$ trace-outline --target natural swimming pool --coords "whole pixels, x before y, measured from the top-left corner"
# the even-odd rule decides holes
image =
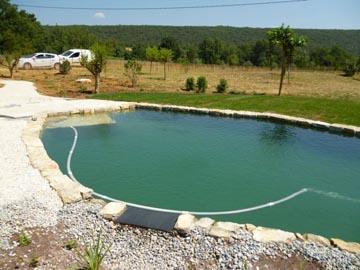
[[[252,212],[227,216],[215,216],[216,219],[280,228],[291,231],[309,232],[331,237],[339,237],[347,240],[360,241],[359,223],[360,219],[360,139],[283,124],[246,119],[237,119],[167,112],[137,110],[132,112],[108,114],[115,123],[98,125],[76,127],[79,137],[72,161],[72,170],[78,180],[100,193],[122,200],[158,207],[194,211],[208,211],[229,210],[249,207],[276,200],[304,188],[309,188],[313,190],[276,206]],[[49,128],[44,130],[42,139],[50,157],[58,162],[63,172],[66,173],[66,160],[74,138],[74,133],[69,127],[63,128]]]

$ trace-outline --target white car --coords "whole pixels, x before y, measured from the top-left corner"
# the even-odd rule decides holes
[[[62,62],[66,60],[70,62],[70,64],[80,64],[81,58],[83,56],[88,58],[88,60],[91,60],[92,58],[92,53],[90,50],[80,49],[71,49],[69,50],[64,52],[63,54],[59,55],[60,61]]]
[[[52,68],[59,69],[60,63],[60,59],[58,55],[50,53],[34,53],[34,54],[23,56],[19,59],[18,67],[21,68],[29,70],[29,69],[38,68]]]

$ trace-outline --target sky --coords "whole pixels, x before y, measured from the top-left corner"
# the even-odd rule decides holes
[[[79,0],[75,1],[67,0],[10,0],[11,3],[16,4],[22,9],[34,14],[42,24],[55,25],[81,24],[98,25],[180,25],[208,26],[221,25],[241,27],[276,27],[283,23],[295,28],[340,29],[360,29],[360,0],[308,0],[304,2],[284,3],[279,4],[248,6],[177,10],[146,10],[130,11],[108,10],[114,8],[145,7],[161,7],[207,5],[252,3],[267,2],[272,0],[159,0],[155,1],[147,0]],[[33,5],[82,8],[87,7],[96,8],[93,10],[70,10],[24,7],[20,5]]]

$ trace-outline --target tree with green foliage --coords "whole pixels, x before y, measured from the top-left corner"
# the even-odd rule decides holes
[[[92,44],[94,44],[96,40],[96,36],[87,29],[85,29],[81,26],[60,26],[56,25],[50,28],[45,27],[44,38],[44,50],[56,53],[62,53],[69,49],[76,48],[81,48],[86,49],[90,48]],[[109,48],[113,48],[116,46],[109,40],[104,40],[104,43],[107,43]]]
[[[182,51],[180,47],[179,43],[175,38],[168,36],[162,39],[159,46],[159,49],[163,48],[171,50],[173,55],[173,60],[176,61],[181,57],[182,57]]]
[[[142,65],[135,60],[128,60],[127,63],[124,64],[125,72],[125,76],[126,76],[130,79],[132,88],[133,87],[137,87],[136,86],[138,82],[139,75],[141,74],[142,66]]]
[[[284,77],[286,72],[289,68],[290,62],[296,48],[305,46],[306,42],[305,38],[303,36],[299,36],[288,26],[286,27],[282,26],[269,31],[268,30],[267,36],[268,34],[269,43],[273,44],[281,48],[281,71],[279,88],[278,95],[281,95],[282,86]]]
[[[172,50],[164,48],[161,48],[159,51],[159,61],[163,63],[164,71],[164,80],[166,80],[166,64],[170,62],[171,61],[173,57],[173,53]]]
[[[237,47],[238,51],[237,56],[238,54],[239,63],[240,65],[244,65],[244,63],[251,62],[250,60],[252,51],[252,48],[250,44],[243,44]]]
[[[199,44],[199,56],[203,63],[206,64],[220,64],[222,59],[221,58],[224,49],[224,45],[223,42],[217,39],[208,38],[204,40]]]
[[[0,56],[1,54],[0,64],[8,68],[9,69],[10,77],[12,78],[14,69],[15,69],[22,54],[30,53],[35,48],[41,46],[42,29],[40,24],[36,19],[34,15],[21,10],[19,11],[16,6],[11,4],[8,0],[0,0]]]
[[[150,60],[150,76],[152,73],[152,68],[153,62],[158,61],[159,57],[159,49],[156,47],[149,47],[147,48],[146,49],[146,58],[149,62]]]
[[[267,53],[269,49],[268,42],[267,42],[263,40],[258,40],[254,45],[252,48],[250,56],[250,61],[256,66],[266,66],[267,64]]]
[[[108,52],[105,46],[101,44],[97,43],[96,43],[91,47],[92,55],[89,60],[88,57],[82,57],[81,60],[81,65],[85,67],[94,77],[95,81],[95,91],[97,94],[100,90],[100,75],[106,65],[106,60],[108,53]]]
[[[189,62],[190,63],[195,63],[198,58],[198,51],[196,46],[191,45],[185,48],[185,56]]]
[[[347,77],[353,77],[356,73],[357,72],[358,72],[357,66],[355,62],[350,62],[346,64],[345,64],[343,68],[344,76]]]

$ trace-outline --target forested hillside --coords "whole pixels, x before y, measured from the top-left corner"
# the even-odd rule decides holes
[[[71,30],[81,30],[78,32],[85,32],[96,37],[102,41],[111,40],[126,45],[158,45],[164,37],[175,37],[179,43],[183,45],[196,45],[205,39],[210,37],[219,39],[226,43],[236,45],[247,43],[254,43],[259,40],[265,39],[268,28],[241,28],[222,26],[213,27],[181,26],[174,26],[120,25],[98,26],[79,25],[75,26],[45,26],[45,29],[52,30],[57,27],[61,29]],[[306,36],[308,40],[308,48],[323,47],[331,47],[336,45],[341,47],[353,54],[360,55],[360,30],[344,30],[310,29],[294,29],[298,34]]]

